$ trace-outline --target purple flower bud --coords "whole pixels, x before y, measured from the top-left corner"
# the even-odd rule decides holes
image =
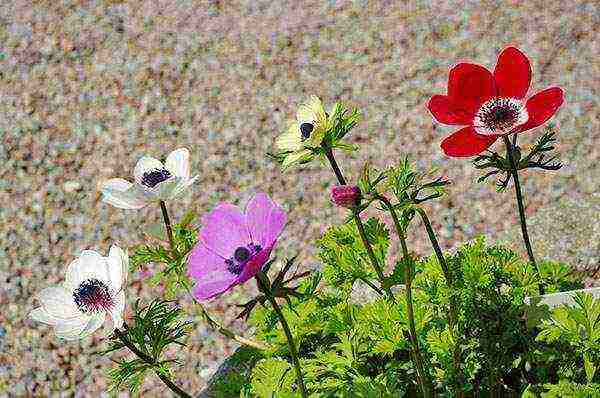
[[[343,186],[334,186],[331,191],[331,198],[334,203],[338,206],[342,207],[351,208],[359,204],[361,196],[361,190],[356,186],[341,185]]]

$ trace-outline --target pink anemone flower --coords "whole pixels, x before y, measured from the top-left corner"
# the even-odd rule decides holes
[[[220,203],[208,214],[202,220],[203,227],[200,232],[198,242],[192,251],[188,259],[188,275],[196,280],[194,295],[198,300],[206,300],[214,298],[255,276],[269,259],[271,252],[284,228],[286,220],[286,214],[280,206],[263,193],[258,193],[250,199],[244,213],[235,205],[227,203]]]

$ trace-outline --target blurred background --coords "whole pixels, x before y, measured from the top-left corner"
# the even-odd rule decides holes
[[[71,0],[52,1],[4,0],[0,10],[0,396],[99,396],[106,394],[109,359],[90,354],[105,347],[102,331],[82,342],[60,343],[51,328],[25,318],[37,304],[34,294],[49,285],[62,282],[67,264],[86,247],[106,254],[113,241],[129,247],[144,240],[142,232],[161,223],[159,208],[149,207],[139,211],[120,211],[101,202],[98,185],[111,176],[131,179],[136,160],[144,154],[160,157],[181,146],[190,148],[193,172],[201,176],[192,194],[168,208],[175,221],[190,209],[203,214],[220,200],[244,204],[253,191],[265,191],[288,210],[290,221],[276,253],[281,257],[298,254],[303,268],[317,267],[313,242],[329,225],[343,222],[344,213],[330,204],[327,193],[335,180],[330,170],[317,164],[283,175],[265,155],[299,104],[315,93],[330,107],[338,99],[361,109],[364,118],[348,139],[362,148],[356,156],[337,155],[343,171],[353,181],[366,159],[379,167],[391,165],[410,153],[422,168],[436,167],[453,181],[447,197],[430,206],[430,214],[445,250],[483,233],[492,242],[505,242],[523,252],[512,188],[499,195],[492,182],[476,184],[478,173],[468,160],[446,158],[439,149],[440,140],[454,129],[436,124],[424,105],[432,94],[446,92],[448,68],[466,59],[493,69],[500,50],[510,43],[518,46],[531,58],[534,72],[530,94],[552,85],[560,85],[566,92],[565,103],[553,120],[565,166],[557,172],[521,173],[533,244],[537,257],[562,260],[577,268],[598,265],[600,229],[599,33],[600,13],[597,1],[317,1]],[[200,323],[188,338],[188,348],[178,353],[183,362],[175,377],[185,391],[200,392],[221,361],[237,347]],[[244,323],[232,322],[241,304],[257,290],[252,282],[209,304],[210,313],[241,333],[247,333]],[[129,274],[128,298],[148,300],[162,293],[144,282],[151,270]],[[410,247],[424,256],[432,252],[418,223],[409,232]],[[156,378],[150,375],[141,389],[143,396],[165,396],[167,392]],[[519,142],[526,148],[542,133],[541,128],[522,135]],[[193,315],[192,305],[183,295],[180,303]]]

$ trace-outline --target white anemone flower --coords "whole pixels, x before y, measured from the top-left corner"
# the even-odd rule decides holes
[[[164,164],[160,161],[152,157],[145,156],[139,159],[134,170],[135,184],[121,178],[109,179],[102,184],[103,201],[121,209],[140,209],[153,202],[174,200],[180,197],[196,180],[199,176],[190,177],[190,155],[187,148],[179,148],[168,155]]]
[[[124,288],[128,266],[128,256],[118,245],[112,245],[107,258],[92,250],[84,250],[79,257],[70,263],[67,270],[65,280],[62,285],[53,286],[43,289],[37,296],[41,303],[41,307],[36,308],[29,313],[30,317],[35,320],[55,327],[57,337],[67,340],[75,340],[87,337],[103,325],[107,314],[112,318],[112,328],[109,333],[113,332],[115,328],[121,328],[124,322],[122,317],[125,305],[125,297]]]

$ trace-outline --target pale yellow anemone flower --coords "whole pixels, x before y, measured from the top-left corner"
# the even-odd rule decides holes
[[[276,138],[275,145],[279,151],[286,153],[281,167],[284,171],[294,166],[308,161],[313,158],[313,152],[311,148],[316,148],[320,146],[323,140],[325,133],[330,127],[327,114],[320,99],[314,95],[310,97],[309,101],[299,106],[296,116],[296,120],[290,122],[287,131]]]

